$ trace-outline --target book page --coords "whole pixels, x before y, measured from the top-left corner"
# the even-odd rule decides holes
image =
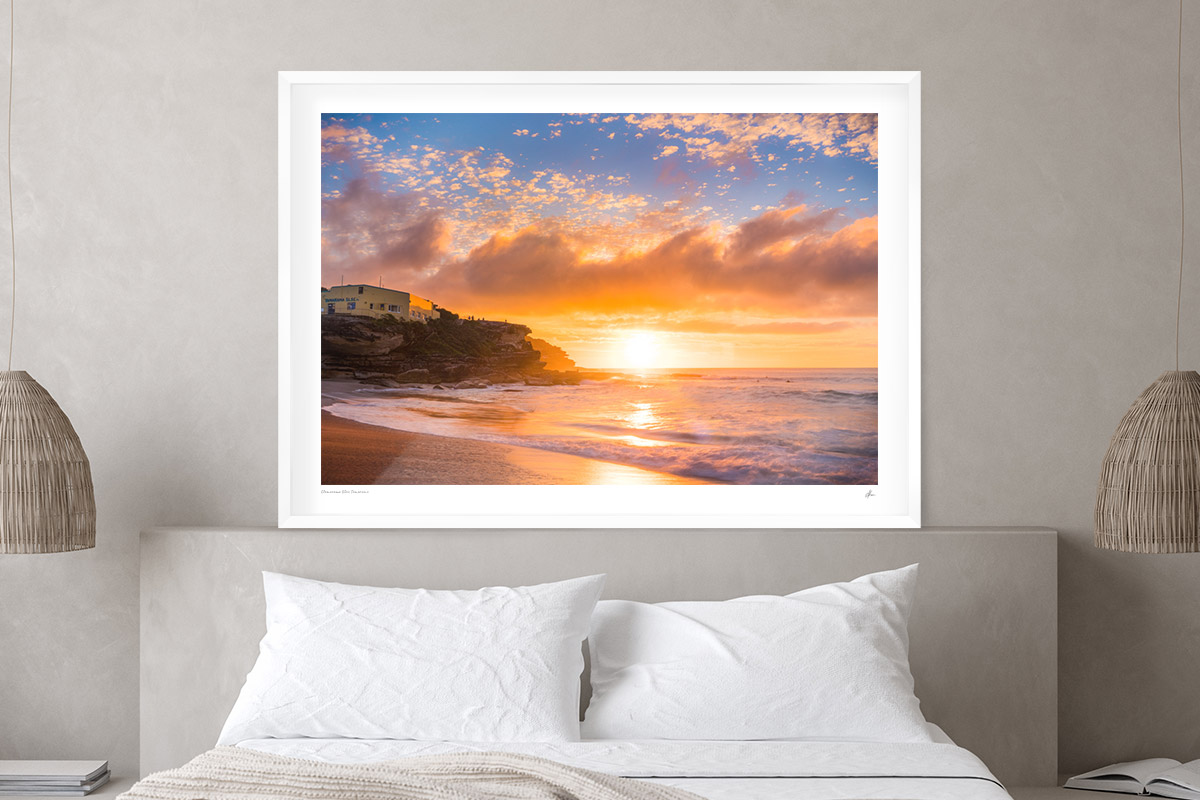
[[[1166,781],[1200,793],[1200,758],[1164,771],[1154,776],[1153,780]]]
[[[1130,762],[1122,762],[1104,767],[1076,776],[1077,779],[1091,779],[1111,777],[1126,777],[1134,779],[1143,785],[1152,779],[1172,769],[1180,766],[1180,762],[1173,759],[1157,758]]]

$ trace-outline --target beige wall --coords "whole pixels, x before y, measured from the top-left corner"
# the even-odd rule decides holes
[[[79,555],[0,557],[0,757],[109,756],[125,770],[137,759],[137,533],[149,525],[271,525],[275,511],[276,71],[280,69],[921,69],[924,73],[924,508],[930,525],[1047,525],[1061,530],[1061,761],[1066,771],[1145,754],[1200,758],[1200,556],[1150,557],[1097,552],[1090,545],[1090,514],[1098,464],[1119,416],[1137,393],[1172,362],[1177,210],[1174,98],[1175,5],[1164,0],[1032,0],[1013,2],[811,0],[662,2],[387,0],[205,2],[25,0],[19,3],[14,168],[22,283],[14,366],[34,373],[69,412],[93,460],[100,518],[99,547]],[[1200,129],[1200,3],[1188,2],[1185,129]],[[1184,366],[1200,367],[1200,247],[1193,246],[1185,306]],[[1187,151],[1194,205],[1200,210],[1200,133]]]

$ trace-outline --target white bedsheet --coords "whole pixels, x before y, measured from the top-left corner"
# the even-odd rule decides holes
[[[591,741],[560,743],[478,743],[332,739],[260,739],[241,742],[239,746],[291,757],[343,763],[367,762],[446,752],[499,750],[527,753],[587,769],[679,787],[711,800],[978,800],[1009,800],[1006,792],[977,757],[957,745],[941,743],[894,743],[759,741]]]

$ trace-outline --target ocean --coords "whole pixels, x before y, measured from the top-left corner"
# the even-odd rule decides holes
[[[756,369],[678,370],[620,374],[601,380],[584,380],[580,385],[539,387],[512,385],[473,389],[436,389],[426,386],[399,389],[365,388],[324,408],[332,414],[359,422],[411,432],[488,441],[565,453],[694,478],[732,484],[876,484],[878,443],[877,370],[869,369]]]

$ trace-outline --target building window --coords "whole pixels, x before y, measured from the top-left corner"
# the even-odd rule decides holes
[[[347,310],[355,310],[356,308],[356,302],[354,301],[350,301],[348,302],[347,303]]]
[[[361,295],[364,293],[364,287],[359,285],[358,290],[358,294]]]

